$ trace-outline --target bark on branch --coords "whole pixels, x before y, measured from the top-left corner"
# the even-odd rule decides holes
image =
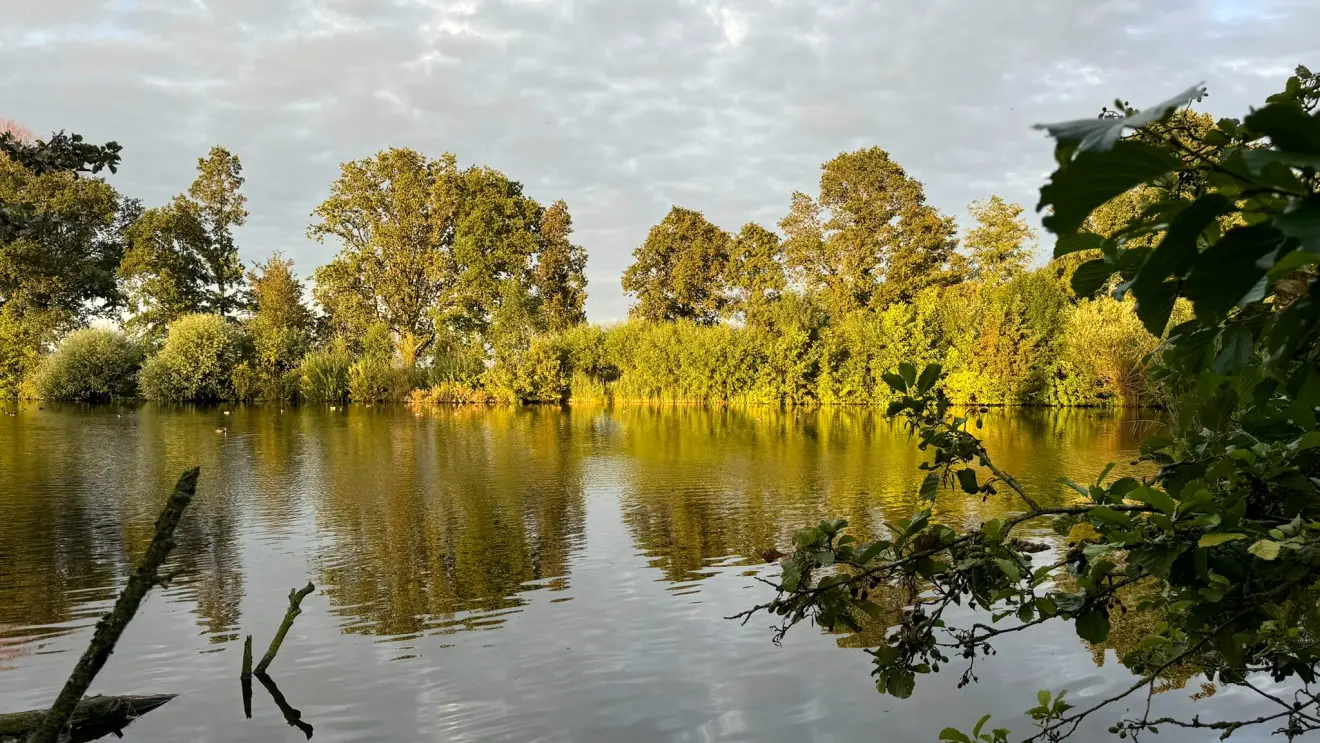
[[[163,705],[174,698],[174,694],[140,696],[96,696],[84,698],[78,702],[68,722],[71,741],[92,740],[110,732],[121,730],[134,719]],[[0,741],[18,741],[40,726],[49,711],[43,709],[14,713],[0,714]]]
[[[310,581],[305,587],[299,590],[291,590],[289,596],[289,607],[281,624],[267,651],[255,669],[255,674],[264,674],[276,655],[286,635],[297,616],[301,613],[300,604],[304,598],[315,590],[314,586]]]
[[[97,623],[93,637],[55,701],[39,725],[28,736],[27,743],[56,743],[60,733],[71,720],[91,683],[107,661],[124,630],[135,614],[149,590],[159,582],[158,570],[175,546],[173,535],[184,511],[194,497],[199,469],[194,467],[181,476],[155,526],[155,533],[141,561],[134,570],[111,611]]]

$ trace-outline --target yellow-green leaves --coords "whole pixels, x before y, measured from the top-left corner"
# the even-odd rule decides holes
[[[1202,548],[1209,548],[1225,544],[1230,542],[1247,538],[1247,535],[1240,533],[1209,533],[1201,536],[1198,542],[1198,546]]]
[[[1280,544],[1275,541],[1267,539],[1262,539],[1253,543],[1248,549],[1249,553],[1265,561],[1273,561],[1279,556],[1280,550]]]

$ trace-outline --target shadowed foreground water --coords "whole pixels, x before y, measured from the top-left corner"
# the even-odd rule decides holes
[[[902,430],[865,410],[792,413],[682,409],[454,409],[419,418],[400,408],[203,408],[26,406],[0,420],[0,712],[38,707],[51,701],[150,534],[169,487],[184,468],[201,465],[201,486],[181,528],[173,564],[183,572],[170,588],[153,591],[92,693],[179,693],[179,698],[125,730],[125,741],[329,741],[929,741],[947,724],[968,728],[985,711],[1024,734],[1037,687],[1067,688],[1074,704],[1108,695],[1132,682],[1111,650],[1089,648],[1058,623],[1002,639],[998,655],[977,662],[980,684],[956,691],[958,670],[920,679],[914,698],[899,701],[875,693],[862,637],[830,637],[804,625],[776,649],[762,617],[744,626],[722,619],[769,596],[751,575],[773,572],[752,556],[770,545],[786,547],[793,529],[827,516],[848,518],[860,538],[913,511],[920,455]],[[1137,413],[1026,410],[988,415],[984,435],[999,464],[1049,499],[1065,500],[1059,478],[1091,479],[1110,460],[1128,466],[1146,421]],[[238,674],[244,633],[261,654],[284,613],[289,589],[311,579],[316,585],[271,671],[279,696],[302,714],[303,728],[290,726],[266,688],[254,683],[252,719],[244,719]],[[949,494],[938,519],[970,525],[1014,510],[1003,495],[986,503]],[[1221,692],[1202,712],[1209,717],[1260,713],[1253,699]],[[1189,714],[1197,680],[1157,697],[1159,712]],[[1104,720],[1082,728],[1075,740],[1106,740]],[[1264,730],[1239,732],[1233,740],[1266,739]],[[1159,740],[1197,740],[1169,730]]]

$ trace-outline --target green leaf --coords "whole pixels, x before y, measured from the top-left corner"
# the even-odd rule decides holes
[[[1042,707],[1048,707],[1051,699],[1051,694],[1049,690],[1042,689],[1037,691],[1037,697],[1038,705]]]
[[[1269,137],[1275,148],[1283,150],[1313,155],[1320,155],[1320,120],[1303,112],[1299,106],[1286,103],[1272,103],[1254,111],[1244,118],[1244,124],[1252,131]]]
[[[1298,239],[1304,251],[1313,254],[1320,253],[1320,197],[1312,195],[1276,219],[1275,224],[1283,234]]]
[[[1168,448],[1174,444],[1174,440],[1170,436],[1156,435],[1152,435],[1144,438],[1141,443],[1140,448],[1141,455],[1147,455]]]
[[[1163,238],[1142,266],[1131,288],[1139,299],[1157,287],[1169,276],[1182,276],[1190,267],[1198,252],[1197,238],[1220,216],[1234,210],[1233,204],[1222,195],[1215,193],[1201,197],[1180,212],[1169,226]]]
[[[972,731],[973,737],[979,737],[982,729],[986,722],[991,718],[991,714],[985,714],[977,722]]]
[[[1125,514],[1110,508],[1101,506],[1101,507],[1092,508],[1087,514],[1088,518],[1113,526],[1130,527],[1132,523],[1129,517]]]
[[[937,496],[940,480],[939,476],[934,473],[930,473],[924,478],[920,488],[919,495],[924,500],[934,500]]]
[[[1183,286],[1184,295],[1194,302],[1198,316],[1222,314],[1242,302],[1265,276],[1271,262],[1266,258],[1283,243],[1284,235],[1269,222],[1235,228],[1198,256]]]
[[[1254,543],[1248,548],[1248,552],[1263,560],[1272,561],[1276,559],[1280,552],[1280,543],[1266,539],[1261,539]]]
[[[1142,486],[1127,494],[1125,498],[1152,506],[1167,515],[1172,515],[1176,508],[1176,502],[1164,491],[1146,486]]]
[[[938,364],[929,364],[923,370],[917,382],[917,390],[919,394],[924,394],[930,390],[938,380],[941,373],[941,366]]]
[[[995,542],[999,541],[1001,534],[1003,523],[1001,519],[993,519],[982,524],[980,531],[983,537],[990,541]]]
[[[946,727],[939,733],[939,740],[944,741],[954,741],[957,743],[973,743],[964,733],[952,727]]]
[[[1253,336],[1251,330],[1243,325],[1235,325],[1227,330],[1223,336],[1221,349],[1212,366],[1212,371],[1217,374],[1227,375],[1236,373],[1251,360],[1253,348]]]
[[[1201,536],[1198,542],[1198,547],[1204,548],[1208,548],[1234,541],[1247,538],[1247,535],[1239,533],[1209,533]]]
[[[1076,296],[1085,298],[1094,296],[1103,286],[1114,272],[1113,266],[1104,259],[1095,259],[1086,262],[1077,267],[1071,279],[1071,286]]]
[[[902,377],[894,373],[883,373],[882,378],[890,388],[897,392],[904,393],[908,392],[908,384]]]
[[[1021,574],[1018,565],[1012,561],[1004,558],[996,558],[995,561],[1007,578],[1012,582],[1018,582],[1021,578]]]
[[[1095,208],[1134,187],[1179,168],[1179,160],[1168,150],[1133,140],[1121,140],[1108,150],[1083,152],[1069,162],[1061,166],[1052,174],[1050,182],[1041,188],[1041,196],[1037,211],[1051,205],[1054,211],[1043,219],[1043,225],[1057,235],[1072,235]]]
[[[1058,258],[1072,253],[1090,250],[1100,250],[1105,240],[1098,234],[1087,232],[1078,232],[1076,233],[1059,237],[1055,245],[1053,257]]]
[[[898,371],[899,374],[906,384],[909,389],[916,383],[917,377],[917,372],[915,366],[909,362],[903,362],[899,364]]]
[[[1076,618],[1075,623],[1077,634],[1083,639],[1093,644],[1103,642],[1109,634],[1110,626],[1107,610],[1093,607]]]
[[[964,492],[970,494],[976,494],[979,490],[975,470],[968,468],[958,470],[956,474],[960,484]]]
[[[910,697],[914,690],[915,686],[915,677],[913,673],[899,670],[895,670],[888,680],[887,687],[888,693],[897,698],[902,699],[906,699]]]
[[[1141,294],[1135,296],[1134,311],[1147,331],[1156,336],[1161,336],[1167,326],[1177,299],[1181,283],[1175,280],[1168,280],[1147,289]]]
[[[1314,265],[1320,262],[1320,252],[1313,252],[1306,250],[1296,250],[1286,254],[1281,258],[1268,270],[1267,277],[1269,281],[1276,281],[1281,278],[1304,266]]]
[[[868,563],[883,551],[892,545],[889,541],[879,540],[870,544],[855,560],[859,564],[864,565]]]

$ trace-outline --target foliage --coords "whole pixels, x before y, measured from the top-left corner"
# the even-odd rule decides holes
[[[493,169],[475,166],[460,170],[452,153],[431,161],[416,151],[394,148],[363,160],[345,163],[329,197],[314,211],[318,221],[308,233],[319,240],[334,238],[344,246],[334,260],[316,270],[314,296],[326,312],[333,332],[356,343],[373,323],[382,322],[420,360],[444,337],[485,336],[507,296],[538,297],[546,314],[540,325],[561,328],[580,321],[584,294],[584,252],[569,242],[572,222],[562,201],[547,210],[523,193],[522,185]]]
[[[923,187],[883,150],[875,147],[842,154],[823,165],[818,200],[800,192],[793,194],[789,213],[779,224],[788,237],[785,247],[786,264],[795,279],[820,300],[833,317],[863,307],[881,308],[895,301],[909,301],[927,287],[948,284],[957,278],[953,221],[926,204]]]
[[[630,314],[641,319],[655,321],[690,320],[705,324],[716,323],[727,301],[724,293],[723,276],[729,257],[731,237],[711,223],[699,212],[675,206],[660,223],[651,228],[645,241],[634,252],[634,263],[623,273],[622,286],[624,292],[635,296],[638,301],[630,310]]]
[[[0,397],[13,397],[39,357],[59,335],[115,310],[120,297],[113,274],[124,250],[120,217],[121,201],[116,191],[99,178],[80,177],[117,166],[119,147],[112,142],[100,148],[83,142],[78,135],[54,134],[49,140],[29,142],[7,133],[0,134]]]
[[[1023,209],[1020,205],[1008,203],[996,195],[987,200],[970,204],[969,211],[978,224],[965,236],[964,243],[968,250],[972,277],[993,284],[1003,283],[1023,272],[1030,258],[1035,233],[1022,216]]]
[[[232,374],[244,359],[249,341],[239,327],[216,314],[190,314],[175,320],[169,327],[163,347],[144,364],[139,375],[139,385],[143,396],[150,400],[184,402],[208,402],[234,398]]]
[[[349,369],[353,361],[344,342],[340,340],[330,343],[327,347],[309,352],[302,358],[298,368],[300,394],[304,401],[321,403],[342,402],[347,401],[349,394]]]
[[[1265,725],[1290,739],[1320,728],[1314,682],[1320,658],[1314,631],[1317,614],[1320,458],[1317,284],[1312,266],[1320,262],[1320,118],[1313,112],[1320,85],[1303,67],[1282,94],[1240,120],[1222,119],[1201,136],[1170,112],[1200,94],[1196,88],[1152,110],[1046,126],[1058,138],[1057,169],[1041,192],[1046,224],[1058,237],[1056,255],[1094,249],[1098,256],[1076,268],[1071,284],[1083,298],[1112,285],[1111,295],[1078,310],[1087,335],[1118,321],[1120,304],[1131,294],[1136,316],[1151,337],[1164,334],[1180,298],[1191,299],[1194,315],[1168,329],[1152,377],[1172,396],[1175,425],[1146,437],[1140,449],[1150,475],[1109,479],[1110,464],[1089,484],[1068,483],[1078,496],[1066,505],[1052,506],[998,467],[975,434],[980,410],[956,411],[939,387],[942,368],[901,363],[883,378],[896,395],[888,410],[909,424],[927,460],[916,514],[891,525],[891,537],[859,544],[837,520],[800,530],[782,566],[776,598],[741,615],[766,611],[784,618],[775,637],[807,618],[826,629],[856,629],[861,615],[881,616],[870,595],[897,586],[919,586],[882,644],[870,650],[878,691],[902,698],[912,694],[918,677],[962,659],[962,684],[977,680],[975,663],[999,635],[1061,619],[1090,644],[1107,640],[1117,612],[1150,614],[1149,632],[1120,659],[1139,679],[1114,695],[1076,706],[1043,689],[1028,714],[1038,728],[1028,741],[1065,739],[1089,716],[1136,693],[1154,694],[1157,680],[1172,668],[1195,665],[1213,685],[1246,688],[1272,707],[1256,719],[1152,718],[1148,703],[1109,728],[1122,738],[1173,726],[1231,734],[1246,726]],[[963,531],[937,522],[937,503],[953,497],[1014,498],[1022,512]],[[1156,199],[1105,235],[1081,229],[1102,203],[1142,186],[1155,189]],[[1046,516],[1060,534],[1084,528],[1090,534],[1058,555],[1033,560],[1037,548],[1013,532]],[[968,734],[950,726],[939,735],[945,741],[1006,741],[1008,729],[985,730],[984,716]],[[951,606],[978,609],[970,625],[954,619]],[[1119,139],[1124,127],[1139,131]],[[1256,683],[1271,680],[1270,693]]]
[[[495,398],[483,389],[456,382],[446,381],[424,389],[414,389],[406,398],[407,405],[415,410],[422,411],[441,407],[461,405],[484,405],[496,402]]]
[[[43,358],[35,373],[32,385],[36,397],[42,399],[87,402],[98,402],[116,398],[133,397],[136,393],[136,377],[143,358],[142,350],[125,334],[119,331],[98,328],[76,330],[66,336],[54,352]]]
[[[275,254],[246,274],[253,300],[254,314],[245,325],[253,343],[253,358],[235,370],[234,382],[238,399],[254,399],[272,401],[286,401],[296,397],[300,384],[299,365],[311,347],[312,315],[302,301],[303,285],[293,271],[293,262]]]
[[[239,159],[223,147],[213,147],[206,158],[198,158],[197,176],[186,195],[178,195],[167,205],[144,210],[127,230],[128,248],[117,271],[126,288],[130,313],[129,326],[153,342],[159,340],[173,320],[191,313],[209,313],[231,318],[247,304],[242,271],[232,230],[246,220],[246,198],[240,191],[243,181]]]

